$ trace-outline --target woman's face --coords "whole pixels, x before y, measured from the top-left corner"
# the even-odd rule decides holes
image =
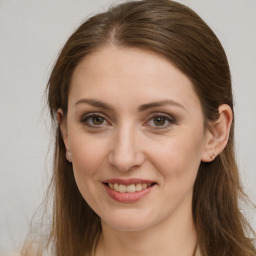
[[[100,217],[105,225],[118,230],[143,230],[178,217],[182,219],[186,215],[191,212],[193,186],[202,157],[205,151],[205,133],[203,115],[199,99],[194,90],[192,84],[188,78],[163,57],[149,51],[131,48],[122,48],[114,46],[106,46],[84,58],[76,68],[73,74],[68,102],[68,110],[67,119],[61,124],[66,148],[71,151],[74,174],[77,185],[83,197],[91,207]]]

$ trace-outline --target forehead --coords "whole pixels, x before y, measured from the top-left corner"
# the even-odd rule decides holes
[[[119,100],[132,99],[135,101],[145,101],[160,100],[164,97],[176,98],[189,106],[191,104],[200,104],[192,83],[186,75],[180,71],[169,61],[158,54],[148,50],[133,48],[129,48],[113,46],[104,46],[91,54],[86,56],[78,65],[75,70],[72,77],[70,95],[69,94],[70,101],[77,100],[82,97],[94,97],[96,96],[102,100],[107,99],[114,100],[117,96]]]
[[[119,72],[114,76],[118,78],[118,74],[122,74],[122,78],[126,78],[130,77],[137,78],[141,75],[156,76],[164,75],[168,74],[173,76],[177,79],[179,78],[186,79],[188,83],[191,83],[189,79],[181,72],[175,67],[175,65],[161,55],[152,51],[146,49],[142,49],[133,47],[119,47],[114,45],[110,45],[101,47],[94,52],[84,57],[75,69],[73,76],[77,79],[79,75],[84,74],[93,76],[98,78],[102,73],[105,76],[112,75],[113,72]],[[74,82],[74,79],[71,80]]]

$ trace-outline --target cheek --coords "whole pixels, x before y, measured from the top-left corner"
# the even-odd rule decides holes
[[[97,208],[97,203],[94,198],[100,198],[99,191],[97,188],[100,182],[100,178],[102,178],[102,175],[101,171],[104,171],[103,165],[105,160],[106,152],[106,148],[104,140],[100,142],[99,141],[83,135],[84,136],[73,136],[71,142],[72,162],[74,175],[76,182],[78,188],[83,197],[92,208]]]
[[[188,181],[195,178],[201,161],[202,149],[202,136],[193,135],[192,133],[188,132],[183,132],[172,137],[166,138],[165,142],[162,144],[155,145],[152,149],[151,153],[152,159],[157,169],[159,169],[164,178],[171,178],[171,182]]]
[[[72,138],[71,139],[71,143],[72,159],[74,172],[78,175],[91,176],[97,175],[99,170],[105,160],[106,154],[106,148],[107,146],[105,140],[96,140],[96,139],[89,136],[77,136]]]

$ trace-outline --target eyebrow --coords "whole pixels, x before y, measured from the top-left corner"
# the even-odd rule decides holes
[[[151,108],[161,107],[169,105],[181,108],[187,111],[187,109],[181,104],[173,100],[169,99],[165,99],[159,101],[143,104],[138,107],[138,111],[141,112],[145,111]],[[75,105],[76,106],[80,104],[88,104],[92,106],[108,110],[113,111],[114,111],[114,108],[110,105],[104,102],[94,99],[89,99],[83,98],[76,102]]]
[[[88,104],[92,106],[100,108],[109,110],[113,111],[115,109],[110,105],[108,104],[98,100],[94,99],[86,99],[84,98],[80,100],[75,103],[75,107],[76,106],[80,104]]]
[[[165,99],[163,100],[150,103],[144,104],[138,107],[138,111],[140,111],[141,112],[151,108],[161,107],[169,105],[178,107],[183,109],[187,111],[187,109],[181,104],[173,100],[169,99]]]

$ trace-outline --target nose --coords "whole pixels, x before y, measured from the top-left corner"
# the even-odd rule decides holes
[[[124,127],[119,129],[116,133],[114,138],[112,142],[113,142],[109,155],[109,161],[111,165],[115,166],[118,170],[123,172],[128,171],[143,164],[144,160],[145,160],[144,155],[144,154],[140,149],[139,151],[140,146],[140,142],[138,133],[136,137],[136,132],[131,128],[133,127]]]

